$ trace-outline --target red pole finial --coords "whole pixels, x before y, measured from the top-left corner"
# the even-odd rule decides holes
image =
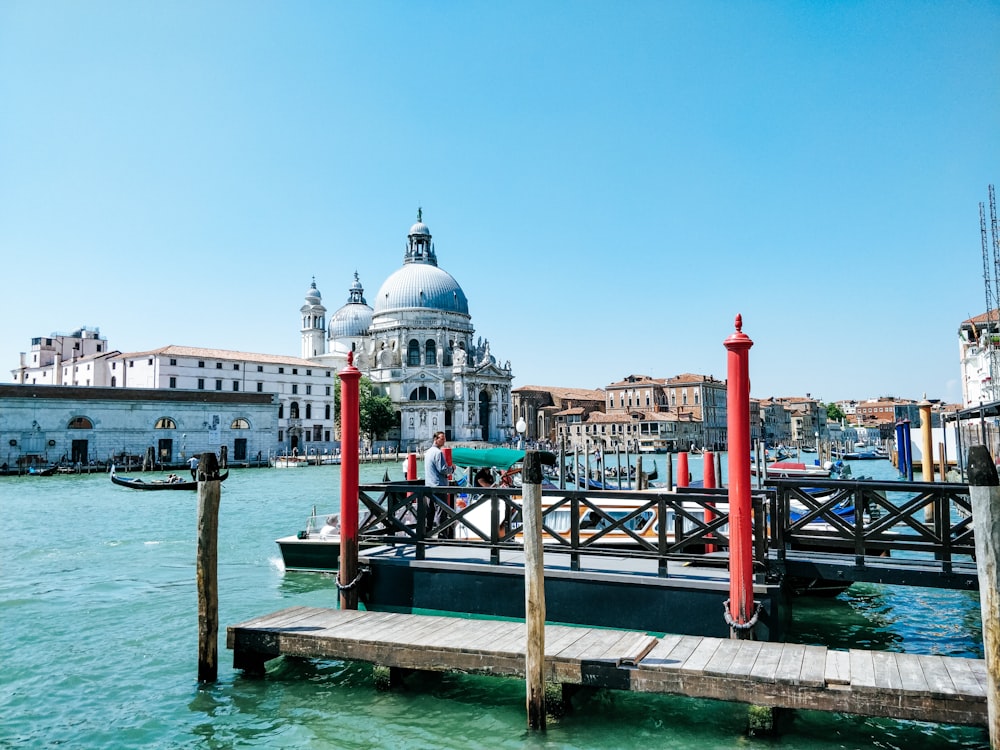
[[[730,558],[730,587],[729,614],[732,621],[739,626],[747,625],[754,613],[752,570],[752,520],[750,470],[750,403],[749,350],[754,343],[742,331],[742,317],[738,314],[736,318],[736,331],[723,342],[727,350],[727,413],[729,498],[731,539]],[[740,629],[736,637],[748,638],[751,634]]]
[[[348,353],[348,366],[339,373],[341,384],[341,532],[340,565],[338,575],[338,583],[340,587],[340,609],[357,609],[358,599],[356,581],[358,561],[359,449],[360,425],[359,392],[360,371],[353,366],[353,353]]]

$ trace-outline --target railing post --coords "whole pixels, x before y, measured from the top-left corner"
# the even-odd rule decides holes
[[[729,557],[730,591],[728,610],[731,638],[752,639],[752,619],[756,615],[753,598],[750,463],[750,407],[749,350],[753,344],[752,340],[742,332],[742,316],[737,314],[735,321],[736,331],[725,340],[724,345],[727,350],[727,408],[730,548]]]
[[[358,609],[358,529],[359,441],[360,423],[359,400],[359,382],[362,374],[353,364],[353,352],[349,352],[347,366],[338,374],[341,380],[341,499],[340,564],[338,574],[338,585],[341,609]]]
[[[987,448],[982,445],[970,447],[968,462],[972,517],[975,522],[975,541],[987,682],[988,723],[991,748],[1000,748],[1000,485],[997,469]]]

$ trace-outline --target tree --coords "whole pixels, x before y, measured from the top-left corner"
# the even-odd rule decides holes
[[[369,378],[363,376],[360,381],[359,390],[360,430],[362,435],[367,436],[373,443],[395,425],[396,419],[391,399],[377,391]]]
[[[841,422],[846,416],[836,403],[831,402],[825,405],[827,420],[833,422]]]

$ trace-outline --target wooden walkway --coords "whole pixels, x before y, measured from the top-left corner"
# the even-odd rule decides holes
[[[816,710],[954,724],[987,725],[986,676],[984,660],[861,650],[838,651],[816,646],[672,635],[659,638],[640,632],[548,625],[545,632],[546,678],[549,682],[647,692],[676,694],[775,707]],[[260,672],[267,660],[280,656],[356,660],[394,668],[455,672],[524,677],[526,627],[523,622],[300,607],[293,607],[227,628],[227,647],[234,651],[234,668]]]

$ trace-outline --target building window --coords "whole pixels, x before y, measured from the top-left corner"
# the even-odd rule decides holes
[[[284,367],[279,367],[278,369],[278,373],[280,374],[284,374]]]
[[[200,368],[204,368],[205,366],[205,362],[203,361],[198,361],[198,367]]]
[[[278,415],[279,420],[284,418],[284,406],[283,404],[279,404]],[[281,439],[279,437],[279,443]]]
[[[230,428],[235,430],[242,429],[250,429],[250,424],[248,420],[244,418],[235,418],[231,424]]]
[[[257,392],[263,392],[263,382],[258,382],[257,385]]]
[[[331,394],[331,388],[330,386],[326,386],[325,389],[325,394],[326,396],[330,396]]]
[[[306,387],[306,395],[311,395],[312,393],[311,385],[307,384]]]
[[[325,419],[328,420],[331,418],[331,408],[330,404],[326,404],[325,407]]]
[[[307,368],[306,373],[307,376],[311,376],[312,374],[312,370]]]
[[[263,372],[264,370],[263,366],[262,365],[258,365],[257,367],[257,371],[259,372]]]
[[[130,368],[134,367],[134,361],[132,360],[129,361],[129,366]]]
[[[177,386],[177,378],[172,376],[173,377],[169,377],[169,388],[176,388]]]
[[[292,394],[298,394],[298,384],[292,384],[291,389]]]
[[[73,418],[68,422],[67,427],[69,429],[93,429],[93,422],[84,416],[78,416]]]
[[[305,409],[305,418],[307,419],[311,419],[312,417],[312,413],[311,404],[306,404]]]
[[[289,419],[299,419],[299,407],[298,403],[293,401],[289,406]]]
[[[116,387],[117,383],[117,378],[113,376],[111,379],[111,387]]]
[[[171,418],[166,417],[162,417],[158,419],[154,426],[155,429],[176,429],[176,422]]]
[[[419,342],[414,339],[409,341],[408,346],[407,364],[410,366],[419,366],[420,362],[420,351]]]
[[[147,363],[148,365],[152,365],[153,364],[153,360],[152,358],[148,358]]]
[[[199,378],[197,382],[197,387],[200,391],[205,389],[205,379],[203,378]]]
[[[318,442],[322,441],[322,429],[321,425],[314,425],[313,430],[313,441]]]
[[[433,390],[424,386],[419,387],[410,392],[410,400],[417,400],[421,401],[426,400],[436,400],[436,395]]]
[[[171,358],[169,361],[169,362],[171,366],[175,366],[177,365],[177,361],[175,358]]]
[[[278,441],[279,443],[283,442],[283,438],[284,434],[283,430],[279,430],[278,435]]]
[[[215,381],[215,390],[220,391],[222,390],[223,382],[220,378]]]
[[[234,363],[233,365],[233,369],[237,371],[240,370],[240,366],[239,363]]]
[[[425,343],[425,365],[436,365],[436,346],[434,341],[429,339]]]
[[[233,381],[232,385],[232,389],[235,393],[239,391],[239,381]]]
[[[298,369],[293,367],[292,372],[293,375],[297,375],[298,373]]]
[[[216,369],[222,369],[223,365],[223,363],[221,362],[217,362],[216,365]]]

